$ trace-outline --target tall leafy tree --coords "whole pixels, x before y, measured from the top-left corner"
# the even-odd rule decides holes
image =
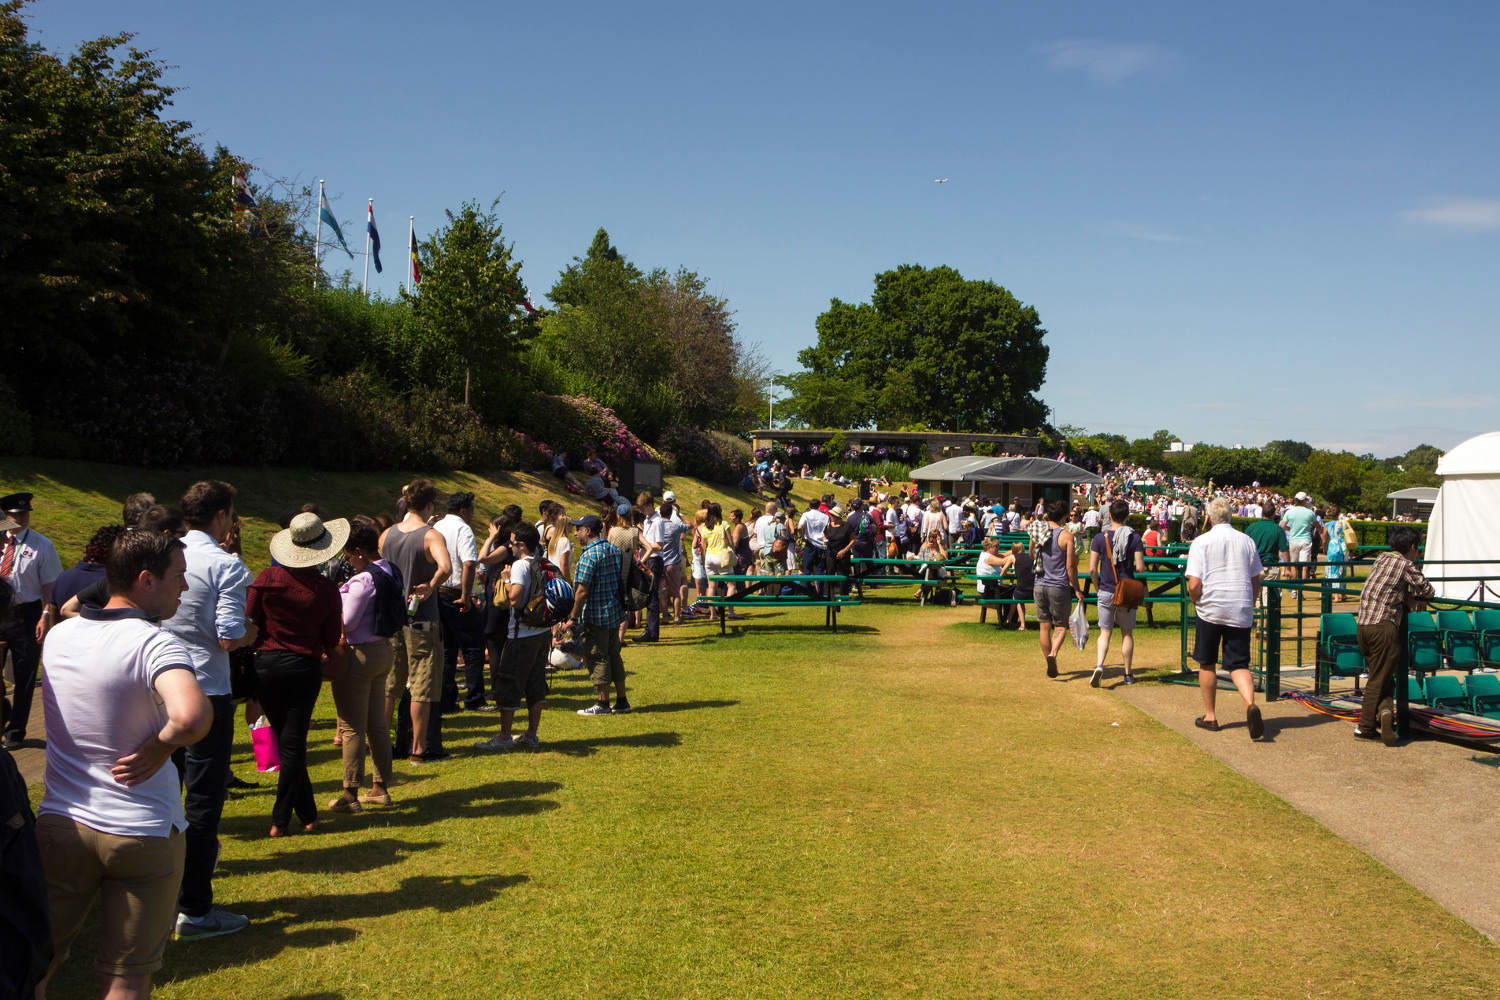
[[[527,341],[537,333],[537,324],[524,310],[525,289],[520,276],[522,262],[514,257],[513,244],[506,244],[496,210],[497,198],[485,211],[475,202],[465,202],[457,213],[446,211],[446,224],[418,246],[423,281],[409,298],[418,329],[432,341],[423,349],[437,361],[428,385],[446,389],[456,398],[464,398],[472,387],[472,404],[488,417],[503,418],[515,384],[512,362],[519,357]]]
[[[835,299],[817,321],[818,343],[798,354],[805,370],[787,379],[794,395],[786,410],[806,425],[899,427],[921,424],[940,430],[987,432],[1039,427],[1045,421],[1045,406],[1035,395],[1045,377],[1048,350],[1037,310],[1023,305],[1004,288],[988,280],[967,280],[953,268],[906,265],[877,275],[869,304],[849,304]]]

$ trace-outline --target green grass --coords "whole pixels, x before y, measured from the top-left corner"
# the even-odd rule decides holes
[[[267,840],[268,786],[227,807],[218,897],[256,922],[241,936],[168,948],[159,997],[923,997],[1494,996],[1500,988],[1500,952],[1365,854],[1110,695],[1083,683],[1093,654],[1064,653],[1065,685],[1044,680],[1035,636],[978,628],[972,609],[919,608],[884,596],[847,614],[837,639],[820,630],[821,611],[766,613],[722,640],[709,624],[670,630],[663,646],[626,650],[636,715],[580,719],[590,691],[577,672],[556,681],[536,753],[472,756],[421,769],[400,764],[393,808],[326,820],[318,834]],[[321,805],[338,791],[330,700],[325,691],[315,734],[314,779]],[[81,940],[59,980],[57,996],[86,995],[91,941]],[[1167,668],[1175,659],[1175,631],[1141,634],[1142,663]],[[494,718],[469,713],[448,721],[453,750],[490,733]],[[235,770],[253,776],[242,744]]]
[[[392,808],[325,819],[318,833],[269,841],[270,781],[253,773],[243,727],[234,770],[263,784],[225,810],[218,901],[255,922],[236,937],[169,946],[156,995],[166,998],[782,997],[1490,997],[1500,994],[1500,951],[1367,855],[1085,679],[1094,654],[1064,650],[1064,684],[1045,680],[1033,630],[1022,634],[977,626],[974,608],[916,608],[906,588],[886,588],[842,615],[838,637],[822,630],[822,608],[762,613],[721,639],[714,624],[667,629],[661,646],[626,648],[635,715],[580,719],[591,690],[577,671],[555,680],[537,752],[470,757],[462,748],[493,733],[494,716],[464,713],[445,722],[454,761],[418,769],[399,763]],[[91,525],[124,491],[193,478],[92,467],[82,482],[56,463],[34,473],[45,487],[37,513],[62,526],[70,496],[94,505],[78,523]],[[258,507],[311,495],[328,504],[373,503],[401,477],[331,477],[222,470]],[[314,732],[313,777],[320,806],[338,793],[339,767],[326,688]],[[56,979],[53,997],[92,996],[92,926]],[[1141,672],[1176,671],[1177,631],[1138,631]],[[546,483],[498,481],[485,496],[497,500]]]

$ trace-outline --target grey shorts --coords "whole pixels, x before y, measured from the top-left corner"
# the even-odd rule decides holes
[[[1131,631],[1135,625],[1137,609],[1118,609],[1113,605],[1114,591],[1098,591],[1098,627],[1102,630],[1111,630],[1118,628],[1124,631]]]
[[[1039,622],[1066,627],[1072,608],[1072,589],[1065,587],[1035,586],[1033,597]]]

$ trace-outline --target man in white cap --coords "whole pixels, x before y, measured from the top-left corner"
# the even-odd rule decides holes
[[[1303,491],[1295,494],[1294,503],[1287,508],[1280,523],[1281,527],[1287,531],[1289,560],[1294,566],[1292,577],[1298,579],[1311,576],[1312,568],[1301,564],[1311,563],[1315,552],[1314,544],[1317,521],[1316,515],[1310,505],[1310,497]]]

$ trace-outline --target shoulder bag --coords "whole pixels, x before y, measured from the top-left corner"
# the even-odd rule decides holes
[[[1145,583],[1134,578],[1119,578],[1114,561],[1110,534],[1105,532],[1106,546],[1106,557],[1115,581],[1115,587],[1113,605],[1120,610],[1135,610],[1144,603],[1146,595]],[[1129,548],[1127,544],[1127,559],[1129,556]]]

